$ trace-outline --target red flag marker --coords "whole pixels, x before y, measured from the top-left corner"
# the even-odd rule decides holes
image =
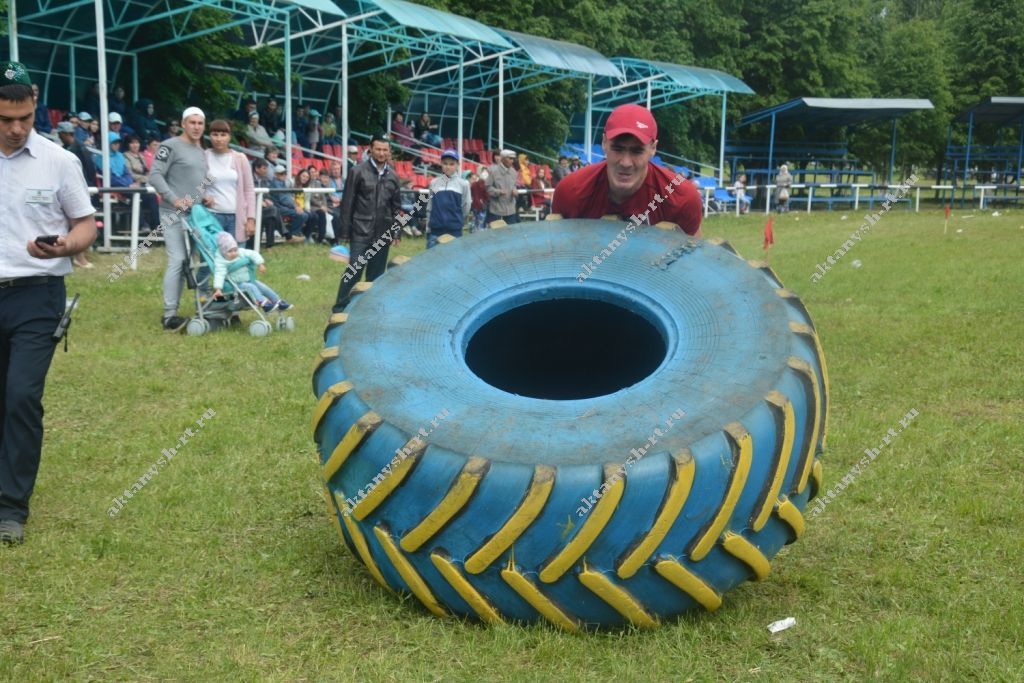
[[[764,232],[764,250],[768,250],[770,246],[774,244],[773,231],[773,217],[769,217],[769,218],[765,225]]]
[[[948,224],[950,218],[951,212],[951,206],[952,205],[948,204],[944,206],[945,217],[944,230],[944,234],[947,234]]]

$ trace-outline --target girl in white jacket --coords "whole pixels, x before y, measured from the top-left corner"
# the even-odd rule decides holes
[[[249,276],[248,263],[255,264],[259,273],[266,272],[265,262],[261,255],[255,251],[239,247],[235,239],[225,231],[217,235],[218,250],[214,255],[214,298],[220,298],[225,278],[230,270],[234,283],[268,313],[273,309],[286,310],[292,306],[264,283]]]

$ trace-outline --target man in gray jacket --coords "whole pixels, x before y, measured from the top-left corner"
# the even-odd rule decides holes
[[[353,288],[365,267],[367,281],[372,282],[384,272],[387,264],[390,242],[399,238],[400,184],[397,174],[388,163],[390,156],[390,142],[381,135],[375,135],[371,141],[369,159],[356,165],[349,173],[344,187],[340,216],[338,238],[343,241],[350,241],[350,266],[342,276],[333,311],[340,312],[347,306]]]
[[[516,209],[516,186],[519,172],[514,168],[515,152],[505,149],[500,152],[499,161],[490,167],[486,187],[490,200],[488,208],[487,224],[500,219],[510,224],[518,223],[519,219]]]
[[[163,200],[160,209],[160,225],[158,230],[162,228],[167,256],[167,265],[163,282],[163,328],[170,331],[181,331],[189,320],[176,314],[183,289],[185,271],[188,267],[184,227],[181,221],[182,214],[187,214],[193,204],[200,201],[208,183],[206,158],[200,142],[205,128],[205,115],[198,107],[189,107],[183,112],[181,120],[183,131],[181,135],[164,141],[156,152],[148,182],[160,193]]]

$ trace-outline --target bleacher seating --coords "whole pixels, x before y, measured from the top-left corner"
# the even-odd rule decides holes
[[[737,199],[728,189],[720,188],[715,190],[712,196],[713,200],[718,204],[717,210],[722,211],[728,211],[734,209]]]
[[[420,151],[422,163],[429,166],[435,165],[440,167],[440,158],[441,152],[435,148],[425,147]]]
[[[402,179],[414,179],[415,175],[412,162],[407,160],[401,161],[393,161],[392,163],[395,168],[397,175]]]

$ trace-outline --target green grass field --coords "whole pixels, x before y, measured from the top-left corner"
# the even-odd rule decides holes
[[[687,615],[658,629],[570,635],[546,626],[490,626],[433,617],[414,601],[387,594],[342,546],[325,512],[308,424],[313,405],[309,373],[341,269],[320,248],[288,246],[270,252],[266,280],[296,305],[297,331],[258,339],[233,331],[193,338],[159,331],[162,255],[158,249],[143,258],[138,272],[107,283],[114,256],[94,256],[96,270],[75,272],[67,286],[83,295],[67,354],[59,350],[46,383],[46,441],[25,546],[0,548],[0,680],[646,681],[1021,680],[1024,675],[1024,523],[1024,446],[1024,211],[956,212],[945,237],[941,210],[915,215],[901,208],[890,213],[816,285],[810,275],[861,223],[851,212],[776,216],[770,261],[785,284],[803,298],[817,324],[831,374],[831,421],[824,461],[827,489],[914,408],[918,417],[773,562],[770,576],[730,592],[716,613]],[[747,258],[760,258],[764,215],[708,218],[705,234],[726,237]],[[209,407],[217,413],[113,519],[106,511]],[[766,624],[792,615],[797,626],[772,637]],[[405,240],[400,253],[418,252],[423,240]]]

